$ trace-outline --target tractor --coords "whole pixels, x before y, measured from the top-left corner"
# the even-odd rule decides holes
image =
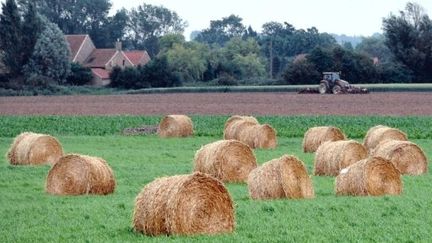
[[[313,93],[327,94],[331,93],[336,94],[364,94],[368,93],[368,90],[364,88],[355,87],[348,82],[344,80],[340,79],[340,72],[323,72],[323,78],[320,82],[318,89],[314,88],[307,88],[298,92],[302,94]]]

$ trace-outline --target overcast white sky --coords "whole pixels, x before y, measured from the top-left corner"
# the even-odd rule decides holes
[[[260,31],[262,24],[271,21],[275,21],[283,23],[285,21],[293,25],[297,28],[308,28],[313,26],[317,27],[320,32],[326,32],[340,34],[369,36],[376,32],[381,32],[382,19],[388,16],[390,12],[397,13],[405,7],[407,0],[295,0],[184,0],[112,0],[114,10],[123,7],[129,9],[144,3],[156,5],[162,5],[178,13],[180,17],[188,22],[189,26],[184,33],[187,38],[192,30],[201,30],[208,27],[211,20],[220,19],[229,15],[234,14],[242,17],[244,25],[250,25],[256,30]],[[416,2],[423,6],[426,10],[429,16],[432,17],[432,0],[417,0]]]

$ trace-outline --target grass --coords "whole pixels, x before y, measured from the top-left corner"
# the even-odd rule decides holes
[[[0,116],[0,127],[8,129],[0,129],[0,137],[13,137],[21,132],[30,131],[52,134],[53,135],[89,135],[94,136],[119,135],[124,128],[131,127],[136,127],[144,125],[157,125],[162,116]],[[432,138],[432,120],[430,116],[409,117],[387,116],[293,116],[286,117],[282,116],[262,116],[257,119],[262,123],[269,123],[278,131],[278,135],[284,137],[302,137],[307,129],[314,126],[330,125],[339,127],[344,131],[346,135],[352,138],[363,138],[370,127],[380,124],[398,128],[409,134],[409,138],[416,139]],[[192,116],[197,136],[214,136],[221,137],[223,133],[223,125],[229,116]]]
[[[66,151],[99,156],[106,159],[115,172],[117,187],[114,194],[106,196],[88,196],[62,197],[50,196],[44,192],[44,180],[49,170],[49,166],[31,167],[17,167],[8,165],[5,159],[0,164],[0,233],[2,242],[162,242],[168,241],[183,242],[219,241],[234,242],[306,242],[341,242],[358,241],[363,242],[378,241],[430,242],[432,238],[430,227],[432,223],[432,198],[431,175],[419,176],[403,176],[404,192],[400,197],[335,197],[334,192],[334,177],[312,177],[317,198],[310,200],[289,200],[253,201],[249,199],[246,184],[226,184],[235,203],[236,217],[236,229],[234,234],[214,236],[176,237],[148,237],[132,232],[131,225],[134,199],[144,185],[161,176],[190,173],[192,166],[192,162],[195,151],[205,144],[218,140],[220,136],[209,127],[223,124],[225,117],[193,117],[197,124],[203,123],[195,129],[203,135],[194,138],[178,139],[161,139],[155,136],[145,136],[127,137],[119,135],[111,128],[156,121],[157,117],[96,117],[92,118],[68,117],[20,117],[0,117],[2,132],[0,139],[0,155],[5,153],[14,136],[4,136],[14,123],[4,123],[15,121],[18,128],[38,124],[37,128],[55,132]],[[279,147],[274,150],[255,150],[259,164],[287,153],[296,155],[307,164],[308,172],[312,171],[313,155],[301,152],[301,136],[279,136]],[[264,117],[259,120],[268,120],[285,124],[287,130],[294,130],[301,121],[306,124],[313,124],[314,119],[307,117],[291,124],[291,117]],[[358,117],[356,118],[340,118],[340,124],[358,126],[360,130],[367,130],[371,117]],[[429,118],[400,118],[401,120],[392,121],[411,131],[419,123],[426,124]],[[425,151],[428,157],[432,156],[432,140],[430,134],[424,139],[414,139]],[[101,126],[102,136],[95,134],[86,135],[85,132]],[[319,121],[334,121],[329,117],[315,117]],[[55,128],[62,122],[64,129]],[[81,123],[87,129],[82,129],[77,125]],[[111,130],[105,128],[104,120]],[[209,136],[205,133],[216,134]],[[379,120],[385,118],[372,118]]]

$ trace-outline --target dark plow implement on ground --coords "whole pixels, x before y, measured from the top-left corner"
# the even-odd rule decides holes
[[[323,80],[321,80],[318,88],[309,88],[303,89],[298,92],[300,94],[366,94],[370,92],[365,88],[357,87],[344,80],[340,79],[340,72],[323,72]]]

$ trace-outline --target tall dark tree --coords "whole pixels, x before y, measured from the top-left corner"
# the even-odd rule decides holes
[[[22,45],[23,61],[25,65],[30,58],[33,52],[36,43],[42,28],[41,23],[41,19],[36,10],[34,3],[29,2],[26,8],[22,28],[23,35],[22,36]]]
[[[104,36],[105,26],[108,22],[108,17],[109,11],[112,5],[110,0],[61,0],[63,1],[55,0],[20,0],[20,5],[25,6],[29,3],[34,3],[40,13],[47,17],[52,22],[58,25],[64,34],[80,34],[85,33],[90,34],[96,46],[102,46],[104,45],[102,36]]]
[[[305,30],[301,29],[295,29],[294,26],[286,22],[282,23],[274,22],[268,22],[263,25],[263,31],[260,42],[264,54],[268,59],[274,61],[276,57],[279,64],[280,65],[275,67],[275,62],[269,62],[272,67],[273,74],[272,77],[277,77],[280,73],[276,73],[275,70],[283,70],[293,57],[300,54],[306,54],[311,52],[316,47],[330,48],[336,44],[336,42],[333,37],[325,33],[321,33],[314,27]]]
[[[13,76],[18,76],[21,72],[21,67],[23,63],[22,46],[22,40],[21,36],[22,30],[22,24],[17,4],[16,4],[15,0],[6,0],[6,2],[2,4],[2,12],[0,16],[0,49],[3,53],[2,57],[4,64]]]
[[[384,33],[386,38],[386,44],[394,55],[396,59],[412,70],[415,77],[415,81],[420,82],[430,82],[432,79],[432,21],[420,5],[413,3],[408,3],[406,6],[405,11],[401,11],[399,16],[391,14],[388,18],[384,19],[383,24]]]
[[[222,46],[232,38],[235,37],[240,37],[244,35],[246,31],[246,27],[242,23],[242,19],[238,16],[234,15],[230,15],[230,16],[223,18],[220,20],[211,20],[209,28],[202,31],[196,36],[195,41],[202,42],[210,44],[217,44]]]
[[[104,47],[108,47],[112,46],[113,43],[118,40],[123,40],[126,34],[126,30],[128,23],[129,20],[128,11],[124,8],[118,11],[117,11],[115,15],[111,17],[108,18],[108,22],[105,26],[105,30],[104,32],[108,35],[106,38]]]
[[[158,42],[158,38],[166,34],[175,33],[183,33],[184,29],[188,24],[180,18],[177,13],[162,6],[156,6],[144,3],[136,8],[132,9],[129,14],[128,35],[128,42],[131,48],[140,49],[146,49],[150,56],[153,57],[158,53],[159,49]]]

